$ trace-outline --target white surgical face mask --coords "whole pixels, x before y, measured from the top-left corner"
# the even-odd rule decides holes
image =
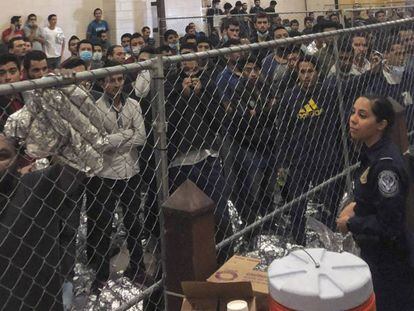
[[[385,62],[385,67],[383,70],[383,72],[384,76],[389,84],[397,84],[401,83],[402,78],[405,70],[405,67],[403,66],[398,66],[386,65],[386,63]]]
[[[79,57],[83,60],[86,61],[90,61],[92,58],[92,52],[90,51],[84,50],[86,51],[82,51],[79,53]]]
[[[390,66],[390,72],[393,76],[398,77],[402,77],[402,74],[403,76],[405,70],[405,66]]]
[[[94,52],[92,58],[94,60],[99,61],[101,60],[103,55],[102,52]]]
[[[169,46],[171,49],[178,50],[178,44],[176,43],[169,43]]]
[[[132,49],[132,53],[134,56],[138,56],[141,50],[141,47],[139,46],[134,47]]]

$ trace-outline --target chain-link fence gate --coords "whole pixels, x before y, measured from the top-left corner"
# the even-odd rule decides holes
[[[59,309],[74,289],[74,309],[137,310],[163,309],[163,221],[160,207],[167,197],[188,178],[215,201],[216,238],[218,262],[222,263],[234,253],[259,255],[269,261],[284,254],[289,244],[312,245],[319,243],[307,228],[309,218],[316,219],[333,231],[341,199],[351,188],[351,174],[357,164],[358,148],[348,138],[348,120],[354,100],[367,92],[392,97],[405,107],[408,131],[413,132],[413,76],[414,18],[326,32],[242,46],[238,40],[229,40],[223,49],[197,53],[194,46],[182,46],[179,56],[151,58],[144,62],[117,66],[77,73],[71,77],[53,76],[10,84],[0,85],[0,93],[8,109],[3,115],[5,136],[0,136],[1,192],[1,257],[0,291],[3,309]],[[7,115],[20,99],[25,106],[11,115]]]

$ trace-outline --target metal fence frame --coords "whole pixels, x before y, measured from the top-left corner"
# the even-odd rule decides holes
[[[78,73],[67,79],[58,75],[50,76],[40,79],[23,81],[11,84],[0,85],[0,95],[3,95],[36,89],[67,85],[83,81],[100,79],[109,75],[139,71],[145,69],[150,69],[152,73],[152,83],[154,103],[153,110],[154,123],[153,125],[156,144],[155,155],[159,166],[157,172],[158,201],[160,207],[169,195],[168,179],[167,144],[167,134],[164,86],[164,67],[169,64],[176,63],[186,60],[195,60],[220,56],[234,52],[249,51],[295,43],[328,37],[335,37],[335,46],[336,64],[338,68],[338,49],[337,44],[339,35],[349,34],[364,31],[378,30],[390,27],[414,23],[414,18],[407,18],[401,20],[327,32],[265,42],[212,50],[207,52],[194,53],[165,57],[158,57],[147,61]],[[345,158],[346,167],[342,172],[317,186],[259,220],[253,223],[216,245],[218,250],[252,230],[286,210],[298,201],[315,193],[329,184],[345,176],[347,181],[347,188],[351,188],[351,172],[356,169],[358,165],[350,165],[349,158]],[[126,310],[149,296],[155,291],[162,289],[165,276],[165,269],[163,269],[163,278],[146,290],[140,295],[117,309],[118,310]],[[161,249],[162,263],[165,268],[165,245],[163,234],[161,234]],[[347,134],[343,122],[341,128],[343,138]],[[347,154],[348,147],[345,139],[343,140],[344,150]],[[338,88],[339,94],[343,93],[340,82]],[[160,225],[163,226],[162,212],[160,214]],[[341,116],[342,122],[344,118],[343,106]]]

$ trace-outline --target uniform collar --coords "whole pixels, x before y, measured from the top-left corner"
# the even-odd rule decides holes
[[[363,153],[363,161],[365,157],[365,159],[372,163],[373,162],[378,159],[379,154],[383,147],[388,144],[390,143],[390,138],[386,135],[380,139],[380,140],[370,147],[368,147],[364,145],[362,149]]]

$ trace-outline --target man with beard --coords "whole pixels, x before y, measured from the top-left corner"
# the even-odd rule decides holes
[[[20,176],[17,171],[17,153],[15,143],[0,133],[0,206],[1,210],[0,219],[0,268],[2,272],[0,279],[0,300],[5,310],[62,310],[61,292],[62,288],[62,272],[59,267],[61,257],[58,240],[59,230],[60,208],[64,200],[73,198],[79,181],[84,175],[66,166],[55,165],[45,170],[35,172]]]
[[[295,84],[297,79],[297,63],[302,54],[299,46],[293,44],[285,47],[279,47],[276,53],[278,58],[280,62],[278,66],[273,75],[268,74],[267,76],[263,74],[262,77],[266,81],[267,89],[267,97],[270,99],[281,99],[287,89],[293,88]],[[261,67],[266,68],[264,63]]]
[[[263,59],[262,66],[263,70],[262,75],[267,78],[267,77],[273,80],[279,80],[280,76],[282,76],[285,71],[285,66],[286,68],[287,61],[284,57],[284,52],[285,46],[279,46],[275,48],[275,52],[270,54]],[[273,32],[274,36],[274,39],[284,39],[289,37],[288,31],[282,26],[275,28]]]
[[[254,27],[256,31],[252,34],[250,41],[252,43],[257,43],[264,42],[272,40],[272,37],[269,32],[270,26],[270,24],[267,13],[261,12],[257,13],[254,19]],[[268,48],[260,49],[255,52],[259,62],[260,62],[264,59],[263,58],[267,56],[269,52]]]
[[[329,71],[335,62],[334,51],[334,36],[321,39],[322,43],[322,47],[313,55],[318,58],[318,65],[320,68],[320,73],[319,73],[322,78],[325,78],[329,72]],[[314,27],[315,32],[327,32],[336,30],[340,29],[340,24],[329,21],[322,21]]]

